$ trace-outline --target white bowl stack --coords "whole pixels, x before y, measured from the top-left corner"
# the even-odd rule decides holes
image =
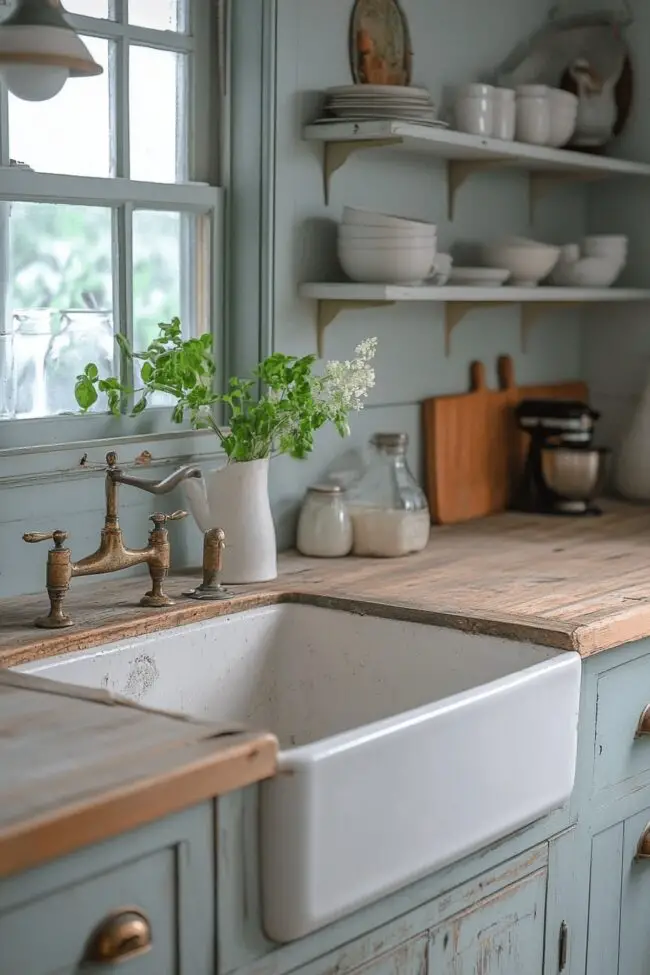
[[[431,278],[436,272],[437,240],[437,227],[433,224],[390,215],[346,207],[338,234],[338,258],[344,272],[352,280],[358,282],[409,285],[418,285]]]
[[[581,244],[567,244],[561,250],[560,259],[551,276],[551,283],[557,286],[604,288],[611,287],[619,278],[627,263],[628,247],[628,237],[621,235],[596,235],[583,238]]]

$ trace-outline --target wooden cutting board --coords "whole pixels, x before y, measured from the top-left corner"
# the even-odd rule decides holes
[[[434,397],[423,402],[426,486],[433,523],[452,524],[479,518],[506,510],[514,487],[520,481],[530,438],[518,429],[513,410],[522,399],[533,398],[572,399],[588,400],[587,385],[578,381],[545,385],[516,387],[513,362],[510,356],[501,356],[498,361],[499,389],[493,390],[486,386],[484,365],[475,361],[470,368],[469,393]]]
[[[470,368],[470,391],[464,394],[435,397],[423,402],[426,474],[426,487],[433,522],[441,524],[451,524],[481,517],[507,508],[510,484],[508,458],[511,439],[511,415],[513,392],[512,388],[490,389],[486,386],[484,365],[475,361]]]

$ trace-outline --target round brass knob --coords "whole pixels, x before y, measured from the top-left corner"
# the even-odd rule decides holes
[[[648,824],[641,837],[638,844],[635,859],[640,860],[650,859],[650,824]]]
[[[635,737],[638,738],[650,736],[650,705],[647,705],[640,716]]]
[[[125,961],[149,951],[152,945],[152,935],[150,923],[144,913],[135,908],[126,908],[111,914],[100,923],[91,935],[83,960],[97,964],[113,964],[117,962]]]

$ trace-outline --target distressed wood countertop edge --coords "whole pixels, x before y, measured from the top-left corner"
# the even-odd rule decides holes
[[[0,878],[11,876],[73,852],[83,847],[99,843],[205,801],[273,776],[277,767],[278,742],[273,734],[250,732],[223,739],[201,740],[186,748],[181,755],[171,753],[167,767],[162,767],[153,775],[141,776],[109,789],[99,795],[94,793],[36,816],[0,828]]]

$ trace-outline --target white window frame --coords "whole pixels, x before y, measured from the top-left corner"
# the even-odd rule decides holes
[[[68,14],[72,27],[81,34],[102,37],[114,43],[115,59],[118,64],[113,102],[116,137],[116,176],[103,178],[72,176],[34,172],[9,165],[7,91],[0,93],[0,202],[18,201],[91,205],[113,208],[113,242],[114,317],[116,328],[131,339],[132,275],[131,233],[134,209],[163,209],[206,218],[198,222],[201,233],[210,237],[211,286],[208,312],[220,374],[217,384],[221,385],[225,374],[223,312],[223,252],[224,192],[221,186],[224,152],[219,125],[225,129],[225,93],[221,78],[225,40],[220,29],[222,0],[189,0],[189,21],[186,32],[160,31],[127,24],[127,0],[112,0],[113,21]],[[189,145],[188,182],[170,184],[129,180],[128,72],[130,43],[193,55],[185,76],[186,131]],[[212,453],[215,446],[205,436],[171,424],[169,409],[151,409],[137,419],[96,414],[25,419],[0,420],[0,479],[11,474],[6,465],[14,458],[35,454],[28,467],[43,467],[43,460],[52,449],[74,457],[82,448],[110,444],[160,441],[161,448],[171,456],[195,454],[202,444]],[[61,469],[61,458],[47,462],[46,468]],[[193,251],[192,241],[188,241],[188,271]]]

